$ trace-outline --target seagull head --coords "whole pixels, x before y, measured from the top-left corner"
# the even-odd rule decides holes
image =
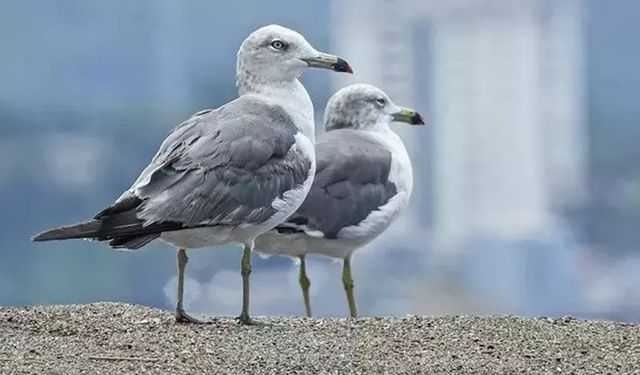
[[[287,28],[277,25],[269,25],[258,29],[248,36],[242,44],[238,53],[237,64],[237,71],[239,79],[250,79],[265,83],[265,82],[291,80],[299,77],[306,68],[312,67],[329,69],[338,72],[345,72],[352,73],[352,69],[346,61],[336,56],[320,52],[313,48],[301,34]]]
[[[410,108],[399,106],[393,103],[385,92],[374,86],[366,84],[354,84],[341,89],[330,98],[325,110],[325,130],[331,130],[343,128],[362,129],[371,129],[379,127],[388,127],[391,122],[395,121],[407,123],[413,125],[424,125],[424,120],[418,112]]]

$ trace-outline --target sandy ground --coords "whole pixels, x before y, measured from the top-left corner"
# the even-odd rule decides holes
[[[271,374],[276,373],[349,374],[640,374],[640,326],[603,322],[581,321],[570,318],[558,319],[526,319],[511,317],[445,317],[437,318],[425,317],[342,319],[260,318],[265,326],[239,326],[231,318],[218,318],[207,326],[175,325],[171,313],[146,307],[109,303],[102,304],[21,308],[0,308],[0,374],[116,374],[120,373],[181,374]]]

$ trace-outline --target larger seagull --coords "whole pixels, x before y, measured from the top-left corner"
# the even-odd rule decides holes
[[[258,237],[255,248],[261,253],[286,255],[300,258],[300,279],[307,316],[311,316],[309,293],[310,282],[306,274],[305,255],[313,253],[343,259],[343,284],[352,318],[357,316],[350,262],[353,252],[373,240],[389,227],[407,205],[413,185],[412,168],[408,154],[401,139],[389,126],[391,122],[396,121],[417,125],[425,124],[422,118],[415,110],[396,106],[383,91],[371,85],[357,84],[342,89],[331,97],[325,111],[325,125],[327,132],[318,138],[316,146],[317,168],[312,187],[303,204],[289,219],[272,230]]]
[[[252,324],[249,314],[249,276],[251,272],[251,251],[257,236],[281,223],[301,205],[311,186],[315,171],[313,106],[307,91],[297,79],[307,67],[325,68],[340,72],[353,72],[344,59],[316,51],[298,32],[276,25],[269,25],[256,30],[244,40],[237,55],[237,85],[240,97],[216,109],[200,111],[174,129],[164,141],[157,153],[132,186],[111,205],[87,222],[46,231],[35,236],[34,241],[85,238],[108,242],[113,248],[137,249],[158,238],[177,246],[178,281],[175,317],[177,322],[201,323],[185,312],[183,306],[184,274],[187,261],[186,249],[240,242],[244,247],[241,265],[243,284],[243,305],[239,320],[242,324]]]

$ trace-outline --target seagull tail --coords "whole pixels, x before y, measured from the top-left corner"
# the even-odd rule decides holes
[[[88,239],[108,242],[112,248],[133,250],[141,247],[159,237],[164,232],[185,229],[181,223],[173,222],[145,223],[145,221],[138,218],[136,210],[140,200],[135,198],[133,199],[125,199],[104,210],[92,220],[72,225],[50,229],[36,235],[31,240],[35,242],[72,239]]]
[[[95,238],[97,237],[102,226],[101,220],[92,220],[90,221],[68,226],[65,226],[47,230],[36,235],[32,239],[32,241],[37,242],[43,241],[58,240],[84,238]]]

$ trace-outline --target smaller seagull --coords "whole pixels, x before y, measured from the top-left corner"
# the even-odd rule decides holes
[[[342,279],[348,302],[351,317],[357,317],[357,310],[353,292],[354,285],[351,273],[350,260],[355,250],[370,242],[388,228],[406,206],[412,190],[413,180],[411,162],[401,138],[389,128],[392,121],[404,122],[413,125],[424,125],[423,119],[415,110],[400,107],[393,103],[383,91],[371,85],[358,84],[343,88],[330,98],[325,111],[325,133],[319,137],[315,146],[317,166],[315,177],[309,193],[300,208],[285,222],[256,238],[256,251],[271,255],[284,255],[300,258],[300,269],[299,280],[303,293],[306,315],[311,316],[309,293],[310,281],[306,274],[305,254],[320,254],[343,259]]]

